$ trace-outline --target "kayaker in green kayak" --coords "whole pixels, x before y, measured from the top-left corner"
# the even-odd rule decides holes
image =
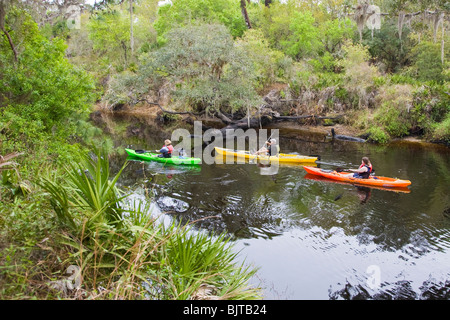
[[[172,157],[173,147],[170,140],[168,139],[167,139],[163,142],[165,143],[163,147],[159,150],[155,151],[160,153],[161,154],[157,157],[170,158]]]

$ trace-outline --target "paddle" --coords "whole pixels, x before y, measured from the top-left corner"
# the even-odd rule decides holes
[[[264,143],[263,146],[262,145],[260,149],[257,149],[259,150],[267,143],[265,142],[269,142],[273,134],[273,132],[269,137]],[[252,164],[253,162],[256,158],[257,158],[258,154],[256,154],[254,158],[251,160],[250,161]]]
[[[137,149],[139,150],[135,150],[134,149],[135,153],[139,154],[148,153],[154,153],[155,151],[155,150],[147,150]],[[156,152],[160,152],[158,151],[156,151]]]
[[[139,150],[134,150],[136,154],[151,153],[162,153],[158,150],[147,150],[137,149]],[[174,149],[174,151],[179,151],[180,157],[186,158],[183,156],[185,155],[184,150],[184,148],[180,148],[182,149]]]

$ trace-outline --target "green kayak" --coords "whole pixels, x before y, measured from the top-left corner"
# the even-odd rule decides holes
[[[128,155],[134,158],[136,158],[147,161],[154,161],[164,163],[180,165],[197,165],[201,163],[201,158],[183,157],[175,156],[170,158],[166,158],[158,157],[158,153],[143,152],[145,153],[135,152],[138,150],[126,149],[125,149]]]

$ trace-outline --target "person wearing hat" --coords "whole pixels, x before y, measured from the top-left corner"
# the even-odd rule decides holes
[[[276,139],[273,139],[273,138],[265,142],[265,146],[264,146],[254,154],[258,155],[262,155],[273,156],[277,156],[279,152],[279,147],[276,143]]]
[[[173,150],[173,147],[170,140],[168,139],[166,139],[164,143],[165,143],[163,147],[159,150],[155,150],[161,154],[157,156],[159,157],[170,158],[171,158]]]

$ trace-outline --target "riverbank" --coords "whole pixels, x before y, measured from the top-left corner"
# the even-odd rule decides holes
[[[275,121],[263,127],[267,129],[275,129],[288,130],[292,132],[297,131],[299,134],[306,133],[322,136],[324,140],[332,138],[332,134],[331,129],[334,129],[335,133],[342,136],[362,138],[367,136],[365,131],[350,125],[342,123],[325,124],[321,122],[314,124],[312,120],[286,120],[284,121]],[[163,112],[158,106],[145,104],[138,104],[134,106],[123,106],[119,111],[112,111],[107,109],[104,104],[97,104],[92,112],[102,113],[108,115],[126,116],[145,119],[148,122],[152,122],[155,124],[161,123],[159,119]],[[187,123],[191,123],[194,121],[201,121],[209,126],[221,129],[224,125],[220,119],[214,117],[202,116],[193,118],[191,115],[177,115],[170,127],[176,127],[176,123],[182,124],[183,126]],[[404,143],[421,145],[425,147],[440,147],[449,148],[448,144],[441,142],[429,141],[422,136],[418,135],[412,135],[399,138],[394,138],[385,143]]]

